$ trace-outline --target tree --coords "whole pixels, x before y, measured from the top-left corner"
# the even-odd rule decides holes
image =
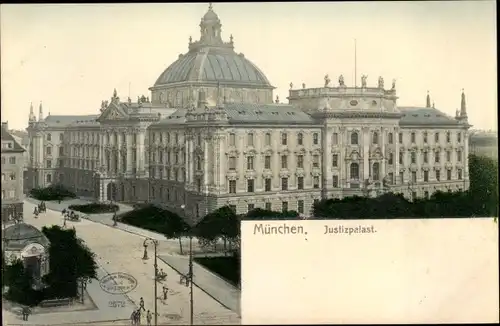
[[[470,155],[469,158],[469,170],[470,186],[469,191],[470,195],[470,199],[475,207],[475,216],[498,216],[498,161],[484,156]]]
[[[300,215],[297,211],[276,211],[268,210],[257,208],[250,211],[245,215],[243,217],[244,220],[296,220]]]
[[[213,241],[222,238],[224,242],[224,249],[227,250],[227,242],[238,238],[240,234],[240,217],[236,215],[234,211],[228,206],[224,206],[208,214],[194,227],[193,232],[194,235],[207,241]]]
[[[77,294],[77,278],[84,277],[92,279],[97,279],[97,263],[95,259],[95,255],[85,244],[81,239],[77,238],[75,230],[66,230],[56,225],[50,227],[43,227],[42,232],[46,235],[50,242],[49,255],[50,259],[49,266],[51,266],[49,274],[45,276],[44,280],[49,287],[49,296],[54,297],[75,297]]]
[[[41,292],[33,290],[33,281],[31,272],[25,269],[23,262],[19,259],[17,259],[7,266],[6,265],[4,279],[6,284],[9,288],[7,295],[8,299],[21,304],[30,306],[35,305],[41,301]]]

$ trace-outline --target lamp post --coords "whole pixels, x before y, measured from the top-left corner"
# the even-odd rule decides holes
[[[157,259],[157,252],[158,240],[153,239],[149,238],[146,238],[143,243],[144,251],[143,260],[145,260],[149,259],[147,253],[148,243],[152,243],[154,247],[154,279],[153,277],[154,285],[154,325],[156,326],[158,325],[157,320],[157,302],[158,298],[157,293],[157,280],[158,276]]]
[[[189,283],[190,291],[190,325],[194,325],[194,302],[193,281],[193,248],[192,243],[193,239],[192,234],[190,231],[189,238],[189,259],[188,272],[187,279]],[[184,217],[186,217],[185,210],[186,206],[184,203],[181,207]]]
[[[84,293],[87,287],[87,284],[92,282],[91,278],[87,277],[88,276],[84,276],[77,279],[80,284],[81,294],[81,301],[83,305],[84,303]]]

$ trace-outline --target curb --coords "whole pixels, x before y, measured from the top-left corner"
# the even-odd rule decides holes
[[[215,301],[222,305],[225,308],[236,313],[240,318],[241,316],[241,315],[239,311],[235,311],[233,310],[229,307],[204,289],[194,282],[194,277],[193,280],[193,285],[194,285],[199,289],[206,294]],[[159,259],[171,268],[180,275],[185,275],[182,273],[175,267],[163,259],[159,256],[158,257]]]

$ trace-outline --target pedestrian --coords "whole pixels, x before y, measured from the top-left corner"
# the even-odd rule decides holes
[[[141,312],[139,308],[136,312],[136,324],[139,325],[140,325],[141,319]]]
[[[151,326],[152,316],[151,312],[148,310],[146,315],[147,323],[148,326]]]
[[[165,300],[167,300],[168,291],[168,287],[164,286],[163,287],[163,300],[167,301]]]
[[[63,228],[66,228],[66,220],[68,219],[64,218],[63,221]]]
[[[132,325],[135,325],[136,323],[136,312],[134,309],[130,317],[130,318]]]
[[[140,310],[141,308],[144,312],[145,311],[144,302],[144,300],[142,296],[140,299]]]

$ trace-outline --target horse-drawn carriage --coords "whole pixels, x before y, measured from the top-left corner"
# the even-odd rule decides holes
[[[77,222],[81,220],[81,216],[73,211],[72,210],[68,210],[64,209],[62,212],[63,215],[65,219],[70,221]]]

